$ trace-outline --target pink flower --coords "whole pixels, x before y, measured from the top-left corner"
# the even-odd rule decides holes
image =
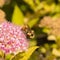
[[[9,22],[5,22],[1,24],[0,25],[0,50],[1,50],[5,53],[12,53],[16,54],[16,52],[21,52],[26,51],[29,45],[29,44],[25,35],[21,29],[21,27],[19,26],[17,26]]]

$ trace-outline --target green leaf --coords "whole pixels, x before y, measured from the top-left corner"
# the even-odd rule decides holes
[[[25,54],[23,58],[19,60],[28,60],[32,54],[38,47],[39,46],[35,46],[30,48],[29,48],[27,52],[25,52]]]
[[[11,60],[11,59],[13,56],[13,54],[6,54],[5,56],[5,60]]]
[[[28,60],[32,54],[38,47],[39,46],[36,46],[29,48],[28,51],[24,52],[20,52],[10,59],[13,60],[18,60],[16,59],[21,60]]]
[[[29,60],[41,60],[39,54],[40,56],[40,53],[36,51],[31,55],[31,56]]]
[[[12,19],[12,21],[14,24],[21,25],[24,23],[24,17],[22,12],[17,5],[15,5],[13,14]]]
[[[4,53],[1,49],[0,51],[0,56],[1,58],[4,57]]]
[[[35,40],[31,40],[29,41],[30,43],[30,48],[32,46],[36,46],[37,45],[37,41]]]
[[[28,24],[31,28],[37,23],[39,19],[37,18],[35,19],[33,19],[28,22]]]
[[[43,32],[48,33],[50,32],[50,29],[44,27]]]
[[[18,60],[24,56],[24,52],[19,52],[19,53],[12,57],[11,60],[17,60],[18,58]]]

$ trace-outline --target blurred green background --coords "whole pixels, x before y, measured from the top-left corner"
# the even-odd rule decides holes
[[[28,38],[30,43],[30,47],[35,46],[39,46],[39,48],[31,55],[29,60],[60,60],[60,35],[59,34],[60,30],[58,30],[56,31],[58,32],[55,32],[57,34],[52,33],[53,32],[57,29],[56,27],[54,30],[55,25],[57,26],[58,26],[58,25],[60,21],[59,22],[60,18],[60,0],[6,0],[6,1],[3,7],[0,8],[1,9],[6,13],[6,19],[11,22],[13,23],[21,26],[25,24],[29,25],[30,29],[34,31],[34,33],[35,37],[31,39]],[[57,23],[51,22],[51,25],[49,22],[52,20],[54,20],[59,21]],[[45,25],[41,27],[40,25],[43,25],[44,23]],[[50,32],[50,30],[52,30],[51,33]],[[44,21],[47,20],[46,22]],[[48,27],[51,26],[50,28]],[[56,24],[54,25],[52,24]],[[60,26],[59,28],[60,29]]]

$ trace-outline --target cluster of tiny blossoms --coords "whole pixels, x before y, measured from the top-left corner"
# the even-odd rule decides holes
[[[60,18],[59,17],[55,19],[51,18],[53,17],[48,16],[44,17],[41,21],[40,20],[39,27],[45,27],[51,30],[47,33],[50,34],[51,34],[55,36],[60,36]]]
[[[5,16],[6,16],[4,11],[1,9],[5,3],[7,1],[5,0],[0,0],[0,23],[6,20]]]
[[[6,0],[0,0],[0,7],[4,7],[2,6],[4,5]]]
[[[19,26],[17,26],[9,22],[4,22],[0,24],[0,51],[1,49],[4,53],[8,54],[6,53],[12,53],[16,54],[17,52],[21,52],[26,51],[29,45],[29,44],[25,35],[21,29],[21,27]]]
[[[6,16],[4,11],[0,9],[0,23],[6,20],[5,17]]]

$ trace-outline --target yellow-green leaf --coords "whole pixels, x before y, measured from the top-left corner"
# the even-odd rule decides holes
[[[43,32],[48,33],[50,32],[50,29],[46,28],[45,29],[44,27]]]
[[[24,17],[22,12],[17,5],[15,5],[13,14],[12,19],[12,21],[14,24],[21,25],[24,23]]]
[[[17,60],[18,58],[18,60],[22,58],[25,54],[24,52],[20,52],[18,53],[10,59],[13,60]]]
[[[4,52],[0,50],[0,57],[4,57]]]
[[[38,18],[34,19],[32,19],[32,20],[28,22],[28,24],[31,28],[38,22]]]
[[[5,56],[5,60],[11,60],[11,59],[13,56],[13,54],[6,54]]]
[[[29,48],[27,52],[25,52],[25,54],[23,58],[19,60],[28,60],[32,54],[38,47],[39,46],[35,46],[30,48]]]

